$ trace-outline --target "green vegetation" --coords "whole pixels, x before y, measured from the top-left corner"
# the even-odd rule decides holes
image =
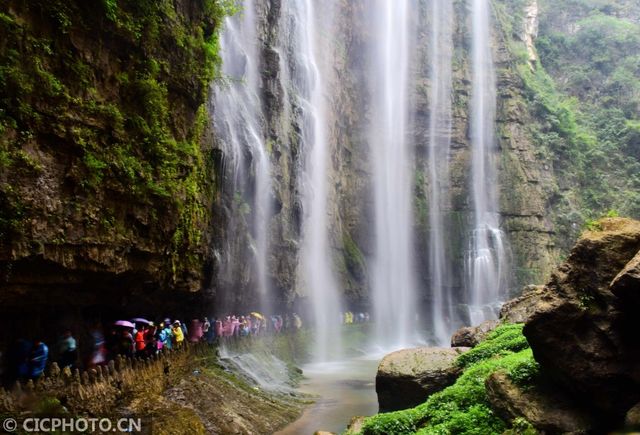
[[[427,192],[427,176],[422,168],[418,167],[415,171],[414,190],[414,213],[416,218],[417,224],[421,231],[428,231],[429,227],[429,206],[428,199],[429,195]]]
[[[361,279],[366,275],[366,261],[364,255],[349,233],[346,230],[343,234],[343,244],[344,260],[346,267],[354,277]]]
[[[514,67],[523,83],[525,103],[534,118],[527,126],[531,137],[538,148],[538,157],[552,164],[558,183],[549,205],[554,211],[557,232],[561,235],[561,248],[568,249],[585,223],[593,220],[614,208],[624,215],[640,218],[640,146],[638,128],[640,120],[640,26],[637,20],[640,10],[633,2],[605,0],[542,0],[540,4],[540,28],[536,46],[540,60],[532,66],[525,45],[520,39],[523,23],[523,2],[495,2],[495,9],[505,42],[513,55]],[[566,14],[556,14],[556,10],[571,11]]]
[[[404,434],[445,434],[449,433],[462,434],[502,434],[512,425],[511,433],[533,433],[529,423],[520,419],[513,422],[505,422],[495,415],[488,403],[485,388],[485,380],[493,373],[499,370],[505,370],[516,383],[525,386],[531,383],[538,374],[538,366],[522,333],[522,325],[503,325],[490,334],[487,340],[467,353],[460,356],[457,362],[465,370],[455,384],[432,396],[423,404],[412,409],[377,415],[366,419],[361,435]]]
[[[23,222],[23,218],[25,214],[25,209],[24,205],[17,194],[15,190],[12,186],[6,186],[0,192],[0,241],[7,239],[22,231]]]
[[[538,435],[539,432],[532,426],[530,422],[523,418],[516,418],[513,422],[511,428],[503,433],[503,435]]]
[[[601,218],[615,218],[620,216],[616,210],[610,210],[603,216],[597,219],[588,219],[584,225],[584,229],[590,231],[602,231],[602,227]]]
[[[467,368],[476,363],[492,358],[493,356],[511,352],[516,352],[529,348],[528,343],[522,332],[523,324],[516,324],[512,325],[505,325],[500,327],[493,331],[489,338],[458,358],[457,363],[460,368]]]

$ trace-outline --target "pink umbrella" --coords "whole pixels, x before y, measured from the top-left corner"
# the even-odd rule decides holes
[[[114,323],[115,326],[119,326],[129,328],[135,328],[135,325],[132,323],[126,320],[119,320]]]
[[[134,318],[130,320],[132,323],[139,324],[150,325],[151,322],[149,320],[142,318]]]

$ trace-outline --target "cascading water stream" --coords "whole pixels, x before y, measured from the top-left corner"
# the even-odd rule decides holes
[[[269,223],[273,213],[271,205],[271,167],[264,140],[260,107],[260,78],[256,15],[253,0],[245,1],[242,15],[225,18],[225,27],[220,42],[223,65],[223,74],[227,80],[226,84],[217,88],[214,94],[214,121],[217,133],[221,140],[227,160],[232,163],[234,202],[247,202],[250,206],[253,217],[251,222],[253,237],[252,251],[255,259],[257,290],[260,300],[260,309],[269,312],[271,299],[268,266],[269,244]],[[238,236],[232,229],[228,237],[233,238]],[[246,172],[250,163],[250,173]],[[233,277],[225,277],[231,281]]]
[[[376,344],[385,347],[395,347],[409,344],[414,341],[416,302],[412,251],[413,247],[412,183],[414,170],[412,163],[412,145],[409,140],[409,84],[411,25],[410,0],[376,0],[372,2],[373,30],[371,76],[371,100],[370,147],[372,152],[375,219],[375,256],[373,260],[373,284],[374,319],[376,326]]]
[[[450,343],[453,315],[450,278],[451,274],[448,229],[446,225],[446,214],[450,208],[449,187],[449,157],[451,142],[452,119],[451,108],[453,42],[452,37],[453,3],[449,0],[431,0],[429,12],[431,31],[429,69],[431,88],[429,106],[428,168],[429,182],[429,247],[430,285],[432,297],[431,313],[434,336],[439,345]]]
[[[495,130],[496,95],[495,74],[491,47],[490,0],[472,0],[472,91],[471,124],[472,159],[472,189],[474,226],[470,239],[470,248],[467,260],[470,293],[470,320],[473,325],[495,316],[495,307],[504,293],[506,285],[505,275],[506,269],[506,251],[502,233],[499,227],[499,210],[497,190],[498,183]]]
[[[270,249],[269,236],[270,232],[269,224],[273,215],[273,210],[271,198],[272,190],[270,164],[269,157],[264,148],[258,148],[259,154],[255,169],[256,173],[255,207],[254,220],[253,224],[255,233],[257,282],[260,299],[260,308],[263,312],[268,314],[273,313],[273,299],[271,289],[269,270],[269,255]]]
[[[329,120],[326,78],[331,65],[331,57],[326,45],[331,39],[320,37],[330,32],[331,1],[326,1],[320,6],[316,0],[293,0],[286,6],[284,30],[291,45],[282,51],[288,53],[288,73],[284,75],[291,81],[284,84],[289,91],[291,103],[299,112],[301,158],[299,164],[298,172],[299,187],[303,211],[301,255],[299,277],[310,298],[313,315],[315,341],[314,358],[319,361],[337,357],[340,349],[339,316],[341,309],[340,293],[332,266],[332,253],[329,241],[329,151],[330,143],[328,135]]]

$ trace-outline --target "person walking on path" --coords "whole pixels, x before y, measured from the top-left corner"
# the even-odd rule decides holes
[[[30,360],[29,365],[29,376],[32,380],[36,380],[41,377],[45,369],[47,362],[49,354],[49,350],[46,344],[40,340],[36,340],[32,351]]]
[[[60,356],[60,367],[63,368],[69,367],[71,368],[75,368],[77,357],[77,343],[70,330],[66,330],[60,339],[58,345],[58,349]]]
[[[181,322],[179,320],[175,320],[173,324],[172,330],[174,345],[175,348],[179,348],[181,347],[184,340],[184,334],[181,326]]]

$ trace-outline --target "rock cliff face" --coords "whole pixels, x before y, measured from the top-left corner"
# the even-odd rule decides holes
[[[93,306],[102,306],[103,312],[120,305],[135,310],[153,310],[153,305],[180,304],[180,296],[202,288],[210,255],[207,248],[210,223],[210,205],[215,194],[210,140],[206,140],[208,86],[216,71],[216,35],[224,10],[214,2],[176,1],[4,2],[0,14],[0,273],[0,305],[4,322],[29,314],[34,322],[45,322],[58,321],[71,314],[77,316]],[[169,288],[177,298],[166,298]]]

